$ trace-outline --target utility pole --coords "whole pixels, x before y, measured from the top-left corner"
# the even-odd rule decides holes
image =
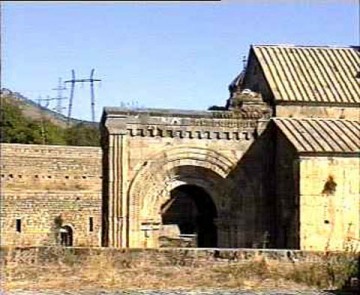
[[[67,108],[63,107],[62,106],[62,100],[67,99],[67,97],[64,97],[63,94],[63,90],[66,90],[66,87],[62,85],[62,80],[60,77],[58,81],[58,87],[56,88],[51,89],[53,90],[57,90],[57,97],[52,98],[57,101],[57,104],[54,110],[59,113],[62,114],[62,110]]]
[[[95,101],[94,86],[94,82],[95,80],[93,78],[94,74],[94,69],[91,70],[90,78],[91,98],[91,102],[92,118],[93,123],[95,120]],[[101,80],[97,79],[99,80],[96,80],[100,82]]]
[[[90,78],[88,79],[75,79],[75,72],[76,71],[72,70],[72,79],[70,80],[65,81],[65,83],[71,83],[71,90],[69,103],[68,116],[68,124],[69,124],[71,116],[72,105],[74,96],[75,84],[78,83],[90,83],[91,99],[91,104],[92,120],[94,123],[95,119],[95,101],[94,86],[94,82],[99,82],[102,80],[100,79],[94,79],[94,69],[92,69],[90,74]]]
[[[44,124],[44,115],[42,110],[40,110],[40,121],[41,127],[40,125],[41,130],[42,144],[46,144],[47,142],[47,136]],[[37,101],[38,101],[39,106],[43,107],[48,108],[50,101],[54,100],[54,98],[50,98],[48,95],[46,99],[42,99],[40,95]],[[41,103],[43,101],[45,102],[45,106],[42,106]]]
[[[76,82],[75,77],[75,72],[76,71],[72,70],[72,79],[64,82],[67,83],[71,83],[71,90],[69,102],[68,112],[68,116],[67,125],[69,125],[71,116],[72,105],[74,93],[75,83]]]

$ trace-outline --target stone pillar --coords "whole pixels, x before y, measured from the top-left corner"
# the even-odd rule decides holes
[[[129,226],[129,219],[128,188],[127,184],[128,168],[128,153],[126,137],[126,132],[120,135],[120,158],[121,156],[120,163],[120,194],[121,198],[120,199],[120,204],[121,208],[120,213],[121,226],[120,231],[120,247],[128,247],[128,243],[129,237],[128,238]]]
[[[128,241],[127,233],[128,231],[128,211],[127,188],[126,182],[128,169],[127,164],[127,158],[126,135],[125,131],[117,134],[111,134],[109,140],[109,215],[109,246],[114,247],[127,247]]]

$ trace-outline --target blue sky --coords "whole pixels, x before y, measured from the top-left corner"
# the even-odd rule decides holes
[[[227,86],[242,69],[242,56],[247,55],[250,44],[276,44],[281,43],[305,45],[359,45],[359,14],[358,1],[335,1],[314,1],[265,1],[259,4],[237,1],[191,3],[151,2],[103,3],[93,2],[60,3],[52,2],[2,2],[2,67],[1,86],[19,92],[33,100],[57,96],[55,89],[59,76],[64,80],[70,79],[72,68],[76,73],[76,78],[89,78],[91,68],[95,68],[95,77],[102,79],[101,85],[95,86],[96,104],[96,120],[100,119],[103,106],[118,106],[122,103],[133,103],[144,107],[190,109],[206,109],[212,105],[223,105],[228,97]],[[90,121],[91,115],[89,84],[78,84],[75,89],[73,116]],[[69,97],[69,88],[64,94]],[[64,107],[69,103],[64,101]]]

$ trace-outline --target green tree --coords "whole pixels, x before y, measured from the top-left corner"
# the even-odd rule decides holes
[[[37,144],[60,144],[58,145],[66,144],[63,128],[56,126],[48,120],[32,120],[24,116],[19,106],[14,103],[10,103],[6,98],[2,98],[0,127],[1,129],[1,142],[10,143]]]
[[[7,101],[2,99],[1,110],[1,118],[0,122],[1,134],[1,142],[12,143],[26,143],[31,137],[30,131],[28,126],[30,122],[22,116],[22,113],[19,107],[13,104],[8,103]]]
[[[66,145],[65,134],[64,129],[60,127],[55,125],[48,120],[39,120],[30,122],[29,127],[32,131],[32,137],[30,138],[28,143],[40,144],[59,145]]]
[[[63,128],[54,124],[49,120],[44,118],[40,120],[34,120],[23,115],[22,111],[18,104],[9,98],[1,97],[1,118],[0,122],[1,134],[0,141],[6,143],[40,144],[59,145],[92,146],[100,146],[100,132],[98,127],[84,123],[80,123],[68,128]]]
[[[98,127],[89,125],[84,123],[80,123],[66,129],[65,134],[66,142],[68,145],[83,146],[99,146],[100,144],[100,132]]]

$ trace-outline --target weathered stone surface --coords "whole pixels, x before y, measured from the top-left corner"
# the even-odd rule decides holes
[[[1,204],[0,208],[1,240],[2,245],[52,245],[60,242],[59,229],[63,226],[69,226],[73,232],[73,246],[99,246],[101,231],[101,155],[101,148],[10,144],[1,144]],[[93,224],[90,232],[90,222]]]
[[[359,248],[360,244],[359,236],[360,228],[359,224],[360,200],[359,196],[360,188],[359,184],[360,166],[360,160],[357,156],[356,158],[335,156],[323,157],[304,157],[300,158],[299,175],[302,180],[300,184],[300,231],[301,249],[312,250],[320,250],[325,249],[354,251]]]
[[[223,118],[218,118],[218,112],[169,112],[158,110],[147,110],[129,113],[125,110],[113,108],[105,111],[103,119],[107,132],[104,136],[108,145],[105,164],[105,170],[108,174],[104,176],[109,185],[105,192],[109,211],[104,213],[108,226],[104,243],[110,246],[123,247],[159,247],[159,225],[162,221],[161,206],[169,200],[172,190],[179,186],[194,185],[203,189],[208,193],[216,209],[217,245],[224,247],[234,246],[233,239],[228,232],[238,228],[241,232],[244,226],[231,210],[230,204],[238,195],[238,180],[245,181],[246,175],[236,178],[233,172],[239,164],[239,161],[255,140],[256,119],[246,119],[234,112],[224,112]],[[253,177],[254,187],[261,187],[261,180]],[[261,236],[256,226],[252,226],[254,232],[247,234]],[[256,174],[256,168],[249,167],[248,175]],[[244,240],[240,240],[238,246],[245,245]],[[145,225],[151,229],[143,230]],[[230,228],[221,225],[226,223]],[[260,198],[254,198],[254,202]],[[241,188],[246,191],[246,187]]]

